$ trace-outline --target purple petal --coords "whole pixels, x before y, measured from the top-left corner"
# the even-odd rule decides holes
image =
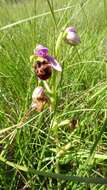
[[[62,71],[62,67],[61,66],[54,57],[50,56],[46,56],[48,57],[45,59],[49,60],[47,61],[50,62],[51,66],[56,70],[61,72]]]
[[[37,45],[35,51],[34,49],[34,54],[40,57],[44,57],[44,59],[47,55],[48,57],[48,48],[45,47],[41,45]]]
[[[75,28],[75,27],[72,26],[65,29],[67,30],[65,30],[68,34],[68,32],[72,32],[76,33],[77,32]]]

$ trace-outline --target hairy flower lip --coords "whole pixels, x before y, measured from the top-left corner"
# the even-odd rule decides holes
[[[41,61],[37,61],[34,68],[35,70],[35,72],[39,79],[44,80],[46,80],[50,78],[52,73],[52,69],[51,64],[50,65],[46,59],[45,59]]]

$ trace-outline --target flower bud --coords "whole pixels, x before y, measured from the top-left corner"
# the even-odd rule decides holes
[[[71,45],[75,45],[74,46],[79,44],[80,42],[80,38],[77,33],[76,29],[73,27],[68,27],[67,29],[66,27],[64,38],[67,43]]]
[[[33,102],[34,101],[42,97],[42,95],[43,97],[45,93],[43,87],[39,86],[38,87],[37,86],[33,92],[32,97]]]
[[[43,111],[44,107],[46,103],[49,103],[49,99],[46,95],[44,91],[43,87],[39,86],[38,87],[37,86],[33,92],[32,97],[32,106],[31,104],[32,109],[33,109],[39,112]]]

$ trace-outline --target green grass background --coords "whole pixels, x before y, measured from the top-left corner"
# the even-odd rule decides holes
[[[17,3],[8,1],[1,0],[0,3],[0,189],[13,190],[18,189],[38,189],[85,190],[106,190],[107,186],[98,184],[75,182],[71,180],[66,181],[59,179],[54,179],[50,177],[45,177],[45,172],[62,173],[66,175],[98,178],[99,177],[103,178],[107,177],[107,128],[105,120],[107,115],[107,67],[106,63],[107,49],[107,4],[106,0],[53,0],[28,0],[23,1],[21,0]],[[60,46],[58,52],[57,59],[63,66],[63,70],[61,83],[58,89],[59,96],[57,106],[55,113],[50,113],[47,107],[42,113],[36,113],[31,114],[28,120],[24,123],[22,128],[18,130],[17,126],[24,114],[31,104],[31,97],[33,90],[37,84],[37,80],[34,74],[29,58],[32,54],[36,44],[40,43],[49,48],[50,55],[54,55],[55,51],[55,45],[58,37],[65,23],[68,26],[72,25],[76,27],[81,39],[81,43],[75,48],[73,48],[63,42]],[[73,121],[74,119],[78,122],[74,131],[67,124],[60,126],[61,122],[67,120]],[[40,176],[33,172],[25,171],[20,170],[20,166],[44,172],[44,176]],[[64,147],[70,144],[70,148],[66,151]],[[52,78],[49,82],[51,88],[53,84]],[[35,14],[40,16],[32,18]],[[27,17],[32,19],[26,21]],[[61,149],[64,154],[60,154]],[[14,26],[10,25],[15,22]],[[52,122],[56,122],[54,126]],[[15,164],[19,164],[17,168]],[[61,156],[57,157],[58,154]]]

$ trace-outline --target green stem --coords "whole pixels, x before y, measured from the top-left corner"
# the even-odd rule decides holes
[[[81,62],[81,57],[76,46],[74,46],[76,53],[80,62]]]
[[[25,113],[23,117],[22,116],[21,120],[17,126],[17,128],[22,128],[24,123],[26,122],[30,115],[33,110],[32,108],[29,108]]]
[[[28,172],[28,168],[26,166],[22,166],[14,163],[7,160],[3,157],[0,155],[0,161],[1,161],[10,166],[18,170],[21,170],[25,172]]]
[[[56,72],[53,72],[53,76],[52,87],[53,85],[52,90],[52,96],[53,94],[52,101],[54,113],[56,109],[58,96],[57,92],[57,88],[58,84],[57,86],[57,82],[56,78],[57,80],[57,76]],[[55,57],[57,58],[58,57],[58,53],[61,45],[64,33],[64,31],[61,31],[61,32],[58,37],[56,42],[55,49]]]
[[[104,13],[105,25],[107,24],[107,4],[106,0],[104,0]]]
[[[63,33],[64,33],[62,30],[58,37],[56,43],[55,50],[55,54],[56,58],[58,55],[58,51],[60,47],[63,37]]]
[[[105,72],[106,76],[106,82],[107,80],[107,61],[105,61],[105,70],[106,74]],[[105,111],[105,120],[107,117],[107,111]],[[107,106],[107,105],[106,104],[106,106]]]
[[[47,82],[45,81],[43,81],[43,83],[46,89],[49,94],[52,94],[52,91],[49,86]]]

